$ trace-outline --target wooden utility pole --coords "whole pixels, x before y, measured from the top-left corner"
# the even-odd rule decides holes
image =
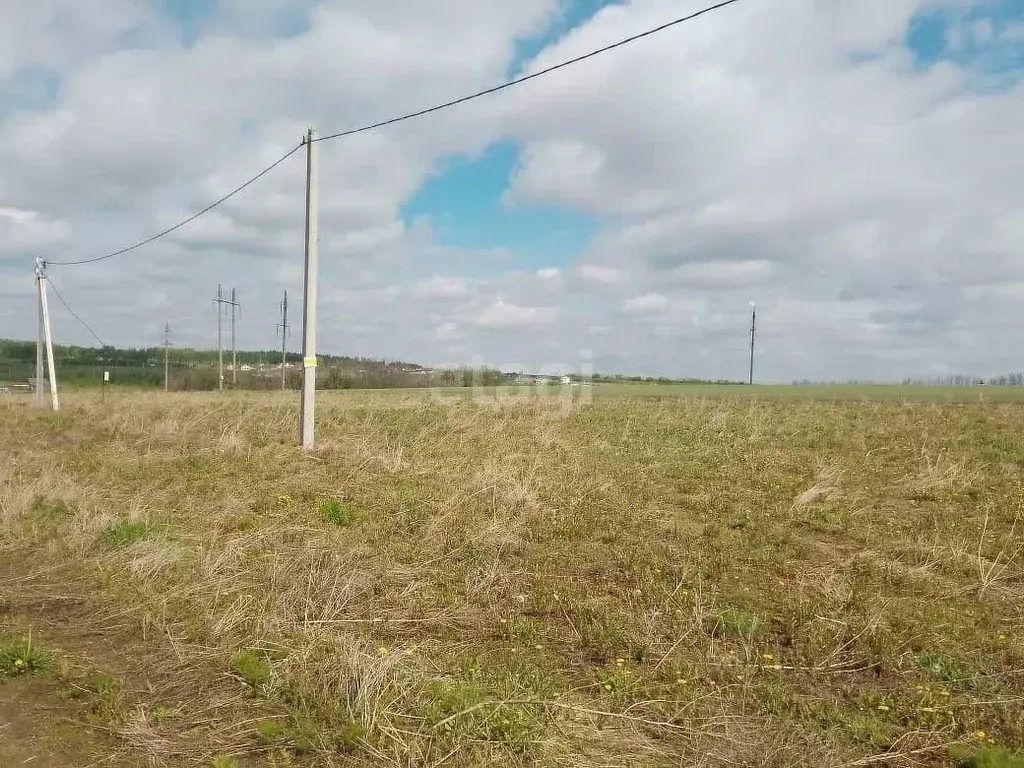
[[[754,302],[750,302],[751,312],[750,341],[749,379],[748,381],[749,385],[753,385],[754,381],[754,358],[755,346],[756,324],[756,307]]]
[[[287,351],[286,342],[289,328],[288,317],[288,297],[287,290],[285,290],[283,300],[281,304],[281,322],[276,326],[281,335],[281,386],[282,390],[286,389],[287,357]]]
[[[164,361],[164,386],[165,392],[169,391],[169,349],[171,344],[170,339],[170,324],[168,320],[165,324],[165,331],[164,346],[165,350]]]

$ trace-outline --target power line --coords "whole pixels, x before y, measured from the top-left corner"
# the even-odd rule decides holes
[[[418,111],[391,118],[365,126],[315,138],[314,142],[326,141],[366,132],[433,113],[504,90],[584,61],[658,33],[735,3],[741,0],[724,0],[719,3],[610,44],[528,75],[513,79],[487,89]]]
[[[311,139],[315,142],[331,140],[366,132],[444,110],[524,83],[574,65],[666,30],[736,3],[741,0],[723,0],[716,4],[633,35],[528,75],[522,76],[483,90],[427,108],[356,128]],[[245,189],[280,165],[305,144],[305,139],[274,162],[233,190],[201,210],[176,224],[130,246],[112,252],[89,258],[72,261],[48,261],[48,265],[63,266],[74,266],[94,263],[123,255],[149,244],[183,227],[214,209]]]
[[[99,343],[102,348],[108,346],[99,336],[92,327],[81,318],[69,305],[60,292],[58,288],[51,278],[47,276],[48,283],[63,306],[93,337]]]
[[[70,266],[88,264],[116,257],[131,252],[167,235],[183,227],[204,215],[239,193],[274,169],[302,147],[302,142],[274,162],[233,190],[215,201],[203,209],[178,223],[146,239],[124,248],[107,254],[80,260],[63,262],[46,260],[48,265]]]

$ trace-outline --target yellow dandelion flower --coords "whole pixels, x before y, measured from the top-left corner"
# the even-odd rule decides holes
[[[14,664],[16,667],[20,667],[24,666],[24,661],[19,658],[15,660]]]
[[[886,712],[890,710],[889,706],[884,704],[880,704],[876,706],[879,711],[881,711]]]
[[[762,653],[762,658],[766,660],[774,660],[774,658],[773,654],[769,653],[764,653],[763,655]]]
[[[605,690],[610,691],[612,690],[612,685],[609,683],[605,683],[604,686],[603,686]]]
[[[378,654],[382,657],[386,656],[388,654],[389,650],[386,646],[380,646],[378,649]]]
[[[502,616],[499,620],[500,623],[503,624],[507,624],[507,618],[503,617]]]
[[[977,739],[982,740],[986,738],[986,732],[982,730],[977,730],[979,731],[975,731],[973,735],[974,735]]]
[[[688,682],[686,679],[682,678],[677,678],[676,680],[676,684],[680,685],[684,685]]]
[[[615,661],[616,665],[621,666],[625,665],[625,660],[622,658],[616,658]]]
[[[543,645],[539,644],[538,644],[534,646],[535,651],[536,650],[541,650],[545,647]]]

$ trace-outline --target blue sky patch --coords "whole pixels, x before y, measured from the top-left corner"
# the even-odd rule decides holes
[[[189,47],[193,45],[199,36],[204,23],[215,16],[217,11],[217,3],[209,0],[158,0],[160,9],[164,15],[178,23],[180,30],[182,45]]]
[[[920,67],[926,69],[944,60],[973,70],[991,84],[1018,82],[1024,72],[1024,41],[1019,37],[1024,21],[1024,0],[991,0],[984,3],[978,3],[966,10],[933,10],[922,13],[913,19],[908,29],[905,42]]]
[[[515,253],[517,268],[530,270],[553,266],[562,267],[574,262],[586,247],[598,229],[598,222],[585,214],[549,206],[504,205],[501,198],[508,186],[518,158],[518,146],[510,141],[493,145],[476,158],[452,158],[446,161],[440,171],[427,180],[416,196],[403,206],[401,214],[408,227],[417,218],[428,217],[442,245],[465,249],[507,248]]]
[[[181,44],[185,47],[192,47],[205,30],[219,15],[219,3],[215,0],[155,0],[162,14],[179,25]],[[285,38],[297,36],[309,29],[309,0],[294,0],[291,6],[273,13],[271,26],[274,37]],[[255,13],[262,13],[256,8]]]
[[[61,80],[57,74],[42,67],[32,66],[15,71],[6,81],[0,78],[0,120],[18,111],[37,111],[52,107],[56,104],[60,91]]]
[[[553,22],[541,35],[526,39],[517,42],[515,55],[507,73],[511,77],[521,73],[521,68],[546,48],[565,36],[571,30],[587,21],[604,8],[613,5],[623,4],[621,0],[563,0],[561,7]]]

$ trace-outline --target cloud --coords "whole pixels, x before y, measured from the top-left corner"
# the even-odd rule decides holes
[[[23,248],[36,249],[38,255],[46,256],[37,249],[50,247],[65,240],[68,236],[70,229],[66,222],[48,219],[38,211],[7,207],[0,207],[0,255],[6,252],[12,253]]]
[[[478,327],[486,329],[500,329],[546,325],[553,323],[557,320],[559,314],[557,308],[519,306],[500,299],[487,307],[475,317],[474,322]]]
[[[435,276],[419,283],[412,289],[412,295],[417,298],[431,300],[447,300],[464,298],[469,295],[469,284],[467,279]]]
[[[590,264],[581,264],[579,268],[579,275],[582,280],[586,282],[608,285],[613,284],[619,281],[621,277],[620,270],[614,268],[606,267]]]
[[[742,3],[509,91],[415,121],[319,145],[321,328],[323,350],[422,360],[456,354],[540,365],[573,364],[585,344],[594,347],[594,364],[655,374],[744,377],[750,299],[759,302],[759,378],[900,377],[934,367],[992,372],[1016,368],[1014,319],[1024,272],[1017,250],[1024,234],[1024,158],[1017,148],[1024,110],[1019,57],[1013,51],[1024,20],[971,0],[866,0],[854,4],[795,0],[782,4]],[[567,5],[556,0],[482,4],[476,0],[307,0],[253,4],[227,0],[186,29],[151,5],[122,0],[35,0],[6,10],[0,46],[0,285],[19,285],[37,253],[59,260],[115,250],[198,210],[295,146],[309,124],[326,134],[490,86],[519,67],[528,73],[699,8],[700,0],[633,0],[612,4],[520,63],[520,43],[542,32]],[[247,309],[238,333],[244,346],[270,346],[282,291],[298,299],[302,281],[304,157],[300,152],[212,214],[126,257],[54,274],[66,298],[114,344],[155,344],[168,317],[181,344],[209,344],[215,332],[208,303],[218,283],[236,287]],[[523,208],[568,210],[597,224],[582,254],[537,245],[526,231],[480,243],[403,217],[403,207],[452,156],[472,157],[499,141],[521,149],[505,190],[491,180],[445,202],[458,220],[504,198]],[[31,289],[0,302],[3,335],[34,335]],[[939,23],[927,57],[906,45],[922,18]],[[57,310],[60,338],[85,343],[89,336]]]
[[[681,265],[669,273],[665,278],[675,284],[697,287],[728,287],[746,285],[763,281],[770,277],[774,269],[773,263],[765,260],[746,260],[742,261],[696,262]]]
[[[668,309],[669,305],[669,300],[666,295],[657,293],[649,293],[641,296],[634,297],[625,301],[622,306],[622,311],[624,314],[636,316],[659,314]]]

